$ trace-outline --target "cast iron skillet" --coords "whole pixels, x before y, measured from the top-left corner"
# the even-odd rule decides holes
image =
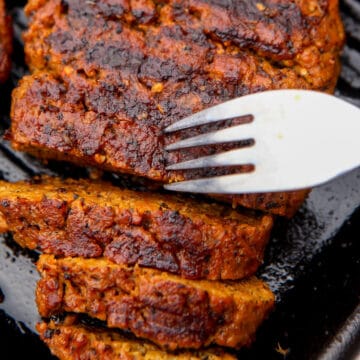
[[[259,330],[256,341],[251,349],[241,350],[237,356],[242,359],[353,359],[360,354],[360,179],[360,168],[339,179],[314,190],[304,205],[292,220],[278,219],[268,247],[265,261],[258,274],[269,283],[277,298],[276,310]],[[40,360],[53,358],[32,330],[38,319],[33,292],[38,276],[34,267],[37,254],[25,251],[14,245],[10,236],[0,237],[0,348],[0,359],[21,359],[29,356]],[[342,13],[347,32],[347,42],[343,56],[343,71],[335,94],[360,106],[360,2],[355,0],[343,0],[341,4]],[[87,172],[69,165],[52,162],[46,167],[36,160],[25,155],[13,152],[8,143],[0,141],[0,174],[2,178],[11,181],[28,178],[34,175],[44,173],[66,176],[85,176]],[[12,75],[7,84],[1,88],[0,108],[1,122],[0,129],[3,134],[9,124],[10,93],[20,77],[27,71],[24,64],[21,32],[26,25],[22,12],[23,1],[12,1],[7,5],[14,18],[15,47]],[[107,174],[108,179],[114,182],[125,181],[118,177]]]

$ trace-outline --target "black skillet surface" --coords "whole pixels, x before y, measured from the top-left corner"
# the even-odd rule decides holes
[[[259,273],[270,285],[277,297],[276,309],[258,332],[257,340],[251,349],[238,352],[240,359],[354,359],[360,356],[360,169],[314,190],[295,218],[289,221],[282,219],[278,220],[268,248],[265,262]],[[38,276],[33,264],[36,254],[23,251],[14,244],[9,236],[0,237],[0,348],[0,360],[29,358],[52,359],[49,352],[32,331],[38,319],[33,292]],[[337,89],[337,95],[360,106],[360,2],[355,0],[343,0],[341,6],[348,37],[343,57],[343,70]],[[47,173],[72,176],[83,175],[87,172],[68,165],[52,163],[45,167],[37,161],[22,154],[14,153],[6,142],[0,141],[0,177],[10,181],[23,179],[39,173]],[[23,61],[23,53],[20,34],[25,25],[21,11],[22,1],[8,1],[8,6],[15,20],[14,28],[16,40],[12,76],[6,85],[2,87],[0,100],[1,132],[5,131],[9,123],[9,107],[11,90],[26,70]],[[115,182],[120,179],[112,178]]]

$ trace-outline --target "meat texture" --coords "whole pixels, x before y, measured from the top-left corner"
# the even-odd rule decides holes
[[[11,19],[6,13],[5,3],[4,0],[0,0],[0,84],[6,81],[9,75],[11,68],[11,61],[10,57],[12,50],[12,30]]]
[[[61,360],[77,360],[81,359],[92,360],[112,360],[116,359],[133,360],[236,360],[234,356],[219,348],[196,351],[179,351],[175,353],[167,352],[152,344],[142,340],[137,340],[124,335],[116,331],[82,324],[73,316],[67,316],[62,323],[57,323],[53,321],[49,323],[40,323],[37,328],[41,338],[46,344],[54,355]]]
[[[214,203],[196,201],[190,198],[124,190],[104,182],[85,180],[65,180],[45,177],[38,181],[11,183],[0,181],[0,212],[3,216],[4,223],[1,230],[13,232],[14,238],[21,246],[58,256],[106,257],[116,263],[155,268],[193,279],[205,278],[210,279],[239,279],[253,274],[262,262],[264,249],[268,240],[273,221],[271,216],[237,211]]]
[[[265,283],[255,278],[251,278],[240,282],[214,282],[206,280],[187,280],[177,276],[155,270],[114,264],[106,259],[63,258],[57,259],[52,255],[41,255],[37,265],[41,276],[36,291],[36,299],[40,315],[46,317],[66,312],[85,313],[94,318],[105,321],[109,327],[130,330],[137,336],[150,340],[158,345],[171,350],[179,348],[198,348],[211,344],[236,348],[251,344],[257,328],[267,315],[274,305],[274,296]]]
[[[199,129],[182,131],[170,136],[163,136],[164,127],[189,114],[232,98],[268,89],[291,88],[312,89],[329,92],[334,90],[339,71],[339,53],[344,41],[344,34],[339,14],[337,0],[300,0],[293,2],[282,0],[265,0],[261,2],[253,0],[185,0],[154,1],[108,0],[99,2],[80,0],[30,0],[25,10],[30,19],[30,27],[25,37],[26,58],[33,74],[24,78],[13,94],[11,140],[15,148],[41,157],[60,159],[148,178],[160,183],[172,182],[204,175],[197,170],[187,172],[166,171],[166,165],[231,148],[231,145],[168,152],[163,149],[169,143],[181,138],[199,133]],[[233,196],[226,199],[234,204],[270,211],[277,214],[291,216],[303,201],[307,191],[277,194]],[[212,175],[224,173],[224,168],[209,171]]]

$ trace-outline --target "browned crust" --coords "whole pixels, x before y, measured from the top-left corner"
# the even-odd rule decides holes
[[[11,18],[6,13],[5,3],[4,0],[0,0],[0,84],[6,81],[10,73],[11,67],[11,58],[10,58],[12,51],[12,25]]]
[[[344,34],[339,14],[337,0],[283,2],[267,0],[260,3],[256,1],[228,1],[174,0],[159,4],[150,0],[139,3],[125,0],[96,2],[58,1],[29,1],[26,10],[31,19],[29,30],[25,38],[27,58],[31,69],[36,72],[33,76],[25,78],[13,94],[12,119],[12,143],[15,148],[46,158],[55,158],[149,178],[162,183],[197,176],[198,172],[166,172],[165,165],[209,153],[209,149],[166,152],[163,147],[169,142],[194,133],[192,130],[164,138],[162,130],[165,126],[191,113],[231,98],[263,90],[281,88],[301,88],[333,92],[339,72],[339,53],[344,41]],[[292,216],[306,196],[306,191],[279,194],[234,196],[229,200],[234,204],[253,207],[281,215]]]
[[[44,178],[33,183],[25,182],[11,183],[0,181],[0,211],[6,223],[0,229],[13,232],[14,238],[21,246],[60,256],[106,257],[117,263],[155,268],[181,275],[187,278],[228,279],[239,279],[253,274],[262,262],[264,250],[269,237],[273,222],[272,216],[236,211],[215,203],[204,202],[200,203],[190,198],[124,190],[104,182],[81,180],[70,180],[63,181],[57,178]]]
[[[252,209],[260,209],[266,212],[282,216],[290,217],[294,216],[296,212],[304,202],[310,192],[310,189],[306,189],[302,190],[285,192],[266,193],[252,194],[246,194],[239,196],[221,196],[217,195],[216,198],[225,202],[231,202],[234,208],[240,205]]]
[[[197,348],[211,344],[236,348],[251,344],[257,328],[267,315],[274,305],[274,296],[263,282],[255,278],[233,283],[212,282],[204,280],[192,281],[155,270],[131,267],[114,264],[105,259],[93,259],[71,258],[56,259],[51,255],[41,255],[37,266],[41,276],[36,292],[36,299],[40,315],[44,317],[65,312],[85,313],[92,317],[106,321],[108,326],[130,330],[137,336],[148,339],[161,346],[173,350],[177,348]]]
[[[143,340],[131,339],[113,330],[108,330],[87,326],[80,323],[76,320],[76,316],[67,316],[63,323],[59,324],[52,321],[49,323],[41,323],[36,326],[41,338],[51,350],[52,354],[56,356],[61,360],[76,360],[80,359],[95,360],[113,360],[115,359],[138,360],[236,360],[234,356],[219,348],[196,351],[189,351],[167,352],[156,346]]]

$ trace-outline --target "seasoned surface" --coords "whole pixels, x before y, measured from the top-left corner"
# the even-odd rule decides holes
[[[166,165],[198,155],[211,153],[215,149],[186,150],[168,153],[163,146],[177,138],[197,133],[197,129],[167,137],[163,136],[162,129],[167,125],[191,113],[231,98],[263,90],[279,88],[301,88],[332,92],[339,72],[339,52],[343,43],[343,31],[338,12],[337,0],[301,1],[201,1],[197,0],[160,2],[148,0],[142,2],[119,0],[97,2],[89,1],[31,0],[26,9],[30,19],[30,28],[25,37],[25,47],[28,63],[34,74],[25,78],[13,95],[12,120],[12,143],[16,149],[27,151],[42,157],[62,159],[115,171],[133,174],[161,182],[171,182],[200,174],[196,172],[165,172]],[[292,215],[304,198],[306,191],[286,194],[236,196],[232,203],[258,208],[282,215]]]
[[[226,283],[203,280],[193,281],[155,270],[117,265],[105,259],[63,258],[58,260],[52,255],[41,255],[37,266],[42,278],[37,285],[36,296],[37,304],[41,316],[48,317],[52,315],[67,312],[85,313],[92,317],[106,321],[108,326],[130,330],[137,336],[151,340],[159,345],[173,350],[177,348],[196,348],[213,343],[219,345],[231,347],[239,347],[251,344],[257,328],[272,308],[274,303],[274,296],[265,283],[255,278],[251,278],[241,282]]]
[[[0,0],[0,83],[6,81],[10,73],[11,67],[11,61],[10,57],[12,50],[12,30],[11,19],[6,13],[5,4],[4,0]]]
[[[63,181],[57,178],[43,178],[42,181],[11,183],[0,181],[0,211],[5,222],[0,230],[13,232],[15,240],[24,247],[61,256],[106,257],[117,263],[155,268],[181,275],[187,278],[228,279],[238,279],[253,274],[262,262],[264,249],[268,239],[273,221],[271,216],[236,211],[218,204],[206,202],[201,203],[190,198],[124,190],[104,182],[81,180],[71,180]]]
[[[235,360],[235,357],[218,348],[199,351],[179,351],[175,353],[167,352],[156,346],[150,343],[140,340],[129,338],[113,330],[106,330],[102,328],[97,328],[79,323],[74,316],[67,316],[63,323],[58,324],[54,322],[46,323],[40,323],[37,327],[41,338],[47,345],[53,354],[57,356],[60,360],[76,360],[80,359],[95,360],[112,360],[116,359],[139,360]]]

